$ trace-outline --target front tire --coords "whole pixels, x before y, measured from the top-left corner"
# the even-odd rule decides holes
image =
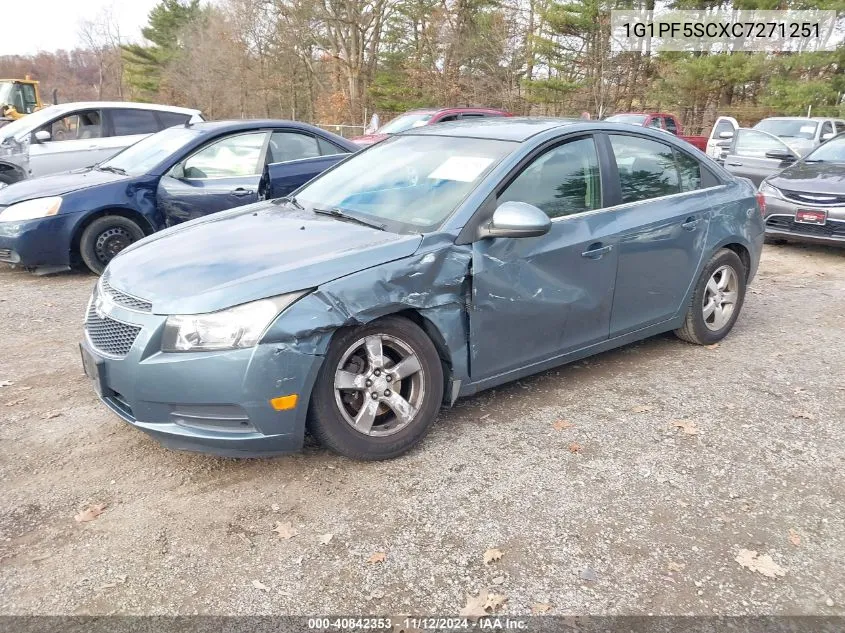
[[[320,443],[336,453],[358,460],[382,460],[395,457],[407,451],[421,440],[436,418],[443,396],[443,371],[436,349],[424,331],[411,321],[401,317],[389,316],[360,327],[340,331],[333,340],[317,378],[309,412],[309,428]]]
[[[114,256],[131,244],[143,238],[145,234],[141,227],[132,220],[122,216],[114,215],[107,215],[94,220],[84,231],[80,239],[80,255],[84,263],[93,273],[100,275]]]
[[[674,332],[678,337],[688,342],[701,345],[709,345],[722,340],[732,329],[741,310],[745,298],[747,272],[743,263],[736,253],[728,249],[721,249],[714,255],[703,269],[695,288],[689,305],[683,326]]]

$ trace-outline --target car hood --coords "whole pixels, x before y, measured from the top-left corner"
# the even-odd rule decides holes
[[[271,203],[259,203],[173,227],[144,239],[123,252],[110,263],[106,272],[111,287],[152,302],[156,314],[193,314],[211,312],[259,299],[312,288],[351,273],[412,255],[422,240],[421,235],[400,235]]]
[[[840,195],[845,194],[845,170],[841,164],[829,163],[811,163],[800,162],[767,179],[772,186],[789,191],[816,193],[826,193]]]
[[[122,175],[103,171],[86,169],[23,180],[13,184],[0,190],[0,205],[4,206],[31,199],[53,196],[58,196],[79,190],[127,179],[127,177]]]

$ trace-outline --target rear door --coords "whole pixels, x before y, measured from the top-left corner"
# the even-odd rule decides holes
[[[737,176],[749,178],[754,184],[759,186],[763,179],[782,170],[793,163],[799,158],[798,154],[776,136],[760,130],[745,128],[736,130],[730,149],[725,157],[724,165],[727,171]]]
[[[508,201],[526,202],[542,209],[553,220],[549,234],[532,238],[488,238],[473,242],[472,269],[472,308],[470,314],[472,380],[482,380],[519,369],[607,339],[616,265],[614,213],[603,210],[603,193],[597,148],[593,136],[585,135],[540,150],[500,186],[495,205]]]
[[[610,325],[610,338],[668,320],[679,311],[701,260],[709,224],[709,206],[706,186],[718,182],[693,155],[665,143],[631,134],[608,134],[616,175],[620,204],[613,209],[618,231],[618,266]]]
[[[103,156],[102,145],[104,132],[102,112],[97,109],[86,109],[68,113],[40,127],[33,134],[29,150],[30,175],[35,177],[92,166],[109,156]],[[49,133],[49,140],[39,141],[34,136],[39,132]]]
[[[268,168],[267,173],[272,182],[260,184],[260,191],[266,196],[269,191],[271,197],[286,196],[321,173],[342,158],[348,151],[317,135],[292,129],[275,131],[271,135],[268,148],[266,162],[273,167]]]
[[[739,127],[737,120],[732,117],[720,116],[714,124],[707,142],[706,151],[707,155],[715,159],[719,160]],[[718,145],[722,143],[725,145]]]
[[[168,226],[220,211],[244,205],[258,200],[258,187],[265,160],[270,133],[266,130],[231,134],[210,142],[184,159],[160,180],[157,195],[160,210],[165,214],[165,221]]]

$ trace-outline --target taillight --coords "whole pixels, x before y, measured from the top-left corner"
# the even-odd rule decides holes
[[[766,203],[764,194],[757,192],[756,197],[757,202],[761,215],[765,216]]]

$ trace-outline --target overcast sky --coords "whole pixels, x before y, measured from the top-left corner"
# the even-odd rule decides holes
[[[102,11],[110,7],[120,25],[121,34],[132,40],[140,40],[140,29],[146,22],[150,9],[157,4],[158,0],[15,0],[4,5],[2,23],[4,27],[0,36],[0,55],[19,54],[27,55],[39,52],[73,48],[79,44],[79,24],[85,20],[95,20]]]

